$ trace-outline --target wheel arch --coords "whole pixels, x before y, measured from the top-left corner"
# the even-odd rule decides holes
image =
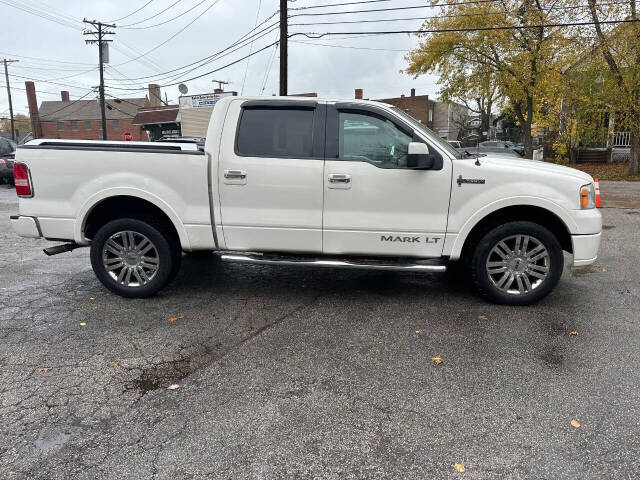
[[[559,215],[547,208],[534,205],[511,205],[494,210],[487,214],[476,219],[474,223],[463,227],[464,234],[459,234],[452,249],[450,258],[457,259],[467,257],[473,247],[487,231],[498,226],[511,221],[529,221],[540,225],[548,229],[558,240],[563,250],[572,253],[573,247],[570,230],[566,223]]]
[[[116,189],[105,192],[101,192],[87,201],[78,216],[79,220],[76,225],[75,237],[78,243],[87,244],[100,227],[110,221],[119,218],[125,218],[129,215],[137,216],[147,214],[151,214],[163,221],[179,241],[183,250],[189,251],[190,247],[188,237],[182,223],[176,213],[162,200],[145,192]]]

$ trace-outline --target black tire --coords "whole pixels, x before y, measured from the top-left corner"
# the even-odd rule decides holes
[[[492,301],[499,304],[520,306],[533,304],[545,297],[557,284],[562,274],[564,263],[563,251],[557,238],[546,228],[538,224],[525,221],[514,221],[496,227],[484,234],[475,247],[471,259],[471,272],[473,283],[482,295]],[[518,235],[523,235],[531,237],[545,247],[548,255],[545,259],[540,261],[546,262],[547,273],[544,279],[528,276],[527,272],[531,271],[527,266],[525,271],[520,273],[520,278],[527,274],[527,281],[539,282],[530,289],[524,288],[524,293],[514,292],[520,285],[514,285],[513,292],[508,292],[498,287],[500,283],[495,281],[507,273],[505,272],[494,273],[493,281],[488,271],[489,255],[493,259],[497,258],[495,253],[491,253],[501,240],[510,239]],[[513,261],[517,268],[526,268],[521,266],[523,262],[514,257]],[[516,283],[524,285],[524,280]],[[513,281],[508,277],[506,282]]]
[[[121,296],[129,298],[144,298],[152,296],[167,285],[177,273],[180,264],[181,252],[172,233],[168,233],[165,225],[161,222],[152,217],[142,217],[140,218],[126,218],[114,220],[106,224],[99,229],[92,239],[90,255],[92,267],[97,277],[108,289]],[[103,250],[107,241],[119,232],[129,231],[147,238],[155,248],[158,266],[154,273],[146,283],[131,286],[121,283],[108,272],[103,261]]]

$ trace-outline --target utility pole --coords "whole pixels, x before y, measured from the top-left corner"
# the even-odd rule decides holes
[[[280,83],[279,92],[280,96],[287,96],[288,84],[287,80],[288,76],[287,39],[288,41],[288,21],[287,4],[288,0],[280,0],[280,39],[279,43],[280,49]]]
[[[115,24],[107,24],[94,20],[90,21],[84,18],[82,22],[90,26],[88,30],[82,33],[85,35],[94,35],[93,39],[84,40],[88,44],[97,44],[99,48],[99,71],[100,75],[99,98],[101,113],[103,140],[107,140],[107,129],[105,103],[104,74],[104,69],[105,57],[104,59],[105,48],[108,43],[113,40],[104,38],[105,35],[113,35],[115,32],[107,30],[110,28],[115,28]]]
[[[223,85],[228,85],[232,82],[216,80],[215,79],[211,81],[218,84],[218,89],[220,90],[224,90]]]
[[[8,72],[8,64],[18,62],[18,60],[9,60],[5,58],[3,61],[4,67],[7,92],[9,106],[10,116],[11,133],[13,141],[17,142],[15,127],[15,123],[12,104],[12,99],[11,94],[9,77]]]

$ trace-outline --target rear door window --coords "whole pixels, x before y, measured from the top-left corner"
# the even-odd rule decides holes
[[[313,144],[314,108],[286,108],[252,107],[243,109],[238,129],[236,147],[238,155],[256,157],[293,158],[312,158]]]

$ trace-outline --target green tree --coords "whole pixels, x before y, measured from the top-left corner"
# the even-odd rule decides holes
[[[637,174],[640,170],[640,24],[638,14],[638,5],[636,0],[629,0],[617,3],[588,0],[589,13],[595,28],[595,41],[597,50],[600,54],[599,58],[605,65],[599,66],[597,60],[591,66],[599,69],[601,76],[600,80],[603,86],[598,93],[600,101],[610,106],[612,112],[625,115],[627,119],[626,123],[631,135],[631,151],[629,165],[629,174]],[[613,20],[632,20],[632,22],[611,25],[603,23],[602,19]]]
[[[30,121],[29,117],[23,114],[16,114],[14,118],[16,132],[22,133],[31,131]],[[0,132],[11,132],[11,123],[9,117],[0,120]]]
[[[422,29],[437,32],[419,34],[421,42],[408,56],[409,65],[407,72],[416,75],[433,72],[439,74],[446,90],[453,87],[463,73],[469,81],[467,85],[470,97],[490,78],[499,95],[516,117],[522,129],[526,157],[532,157],[532,129],[541,98],[556,85],[560,84],[562,66],[570,56],[567,47],[569,40],[562,27],[545,26],[565,22],[576,13],[559,6],[557,0],[504,0],[492,2],[460,2],[456,0],[447,0],[441,3],[441,14],[425,21]]]

